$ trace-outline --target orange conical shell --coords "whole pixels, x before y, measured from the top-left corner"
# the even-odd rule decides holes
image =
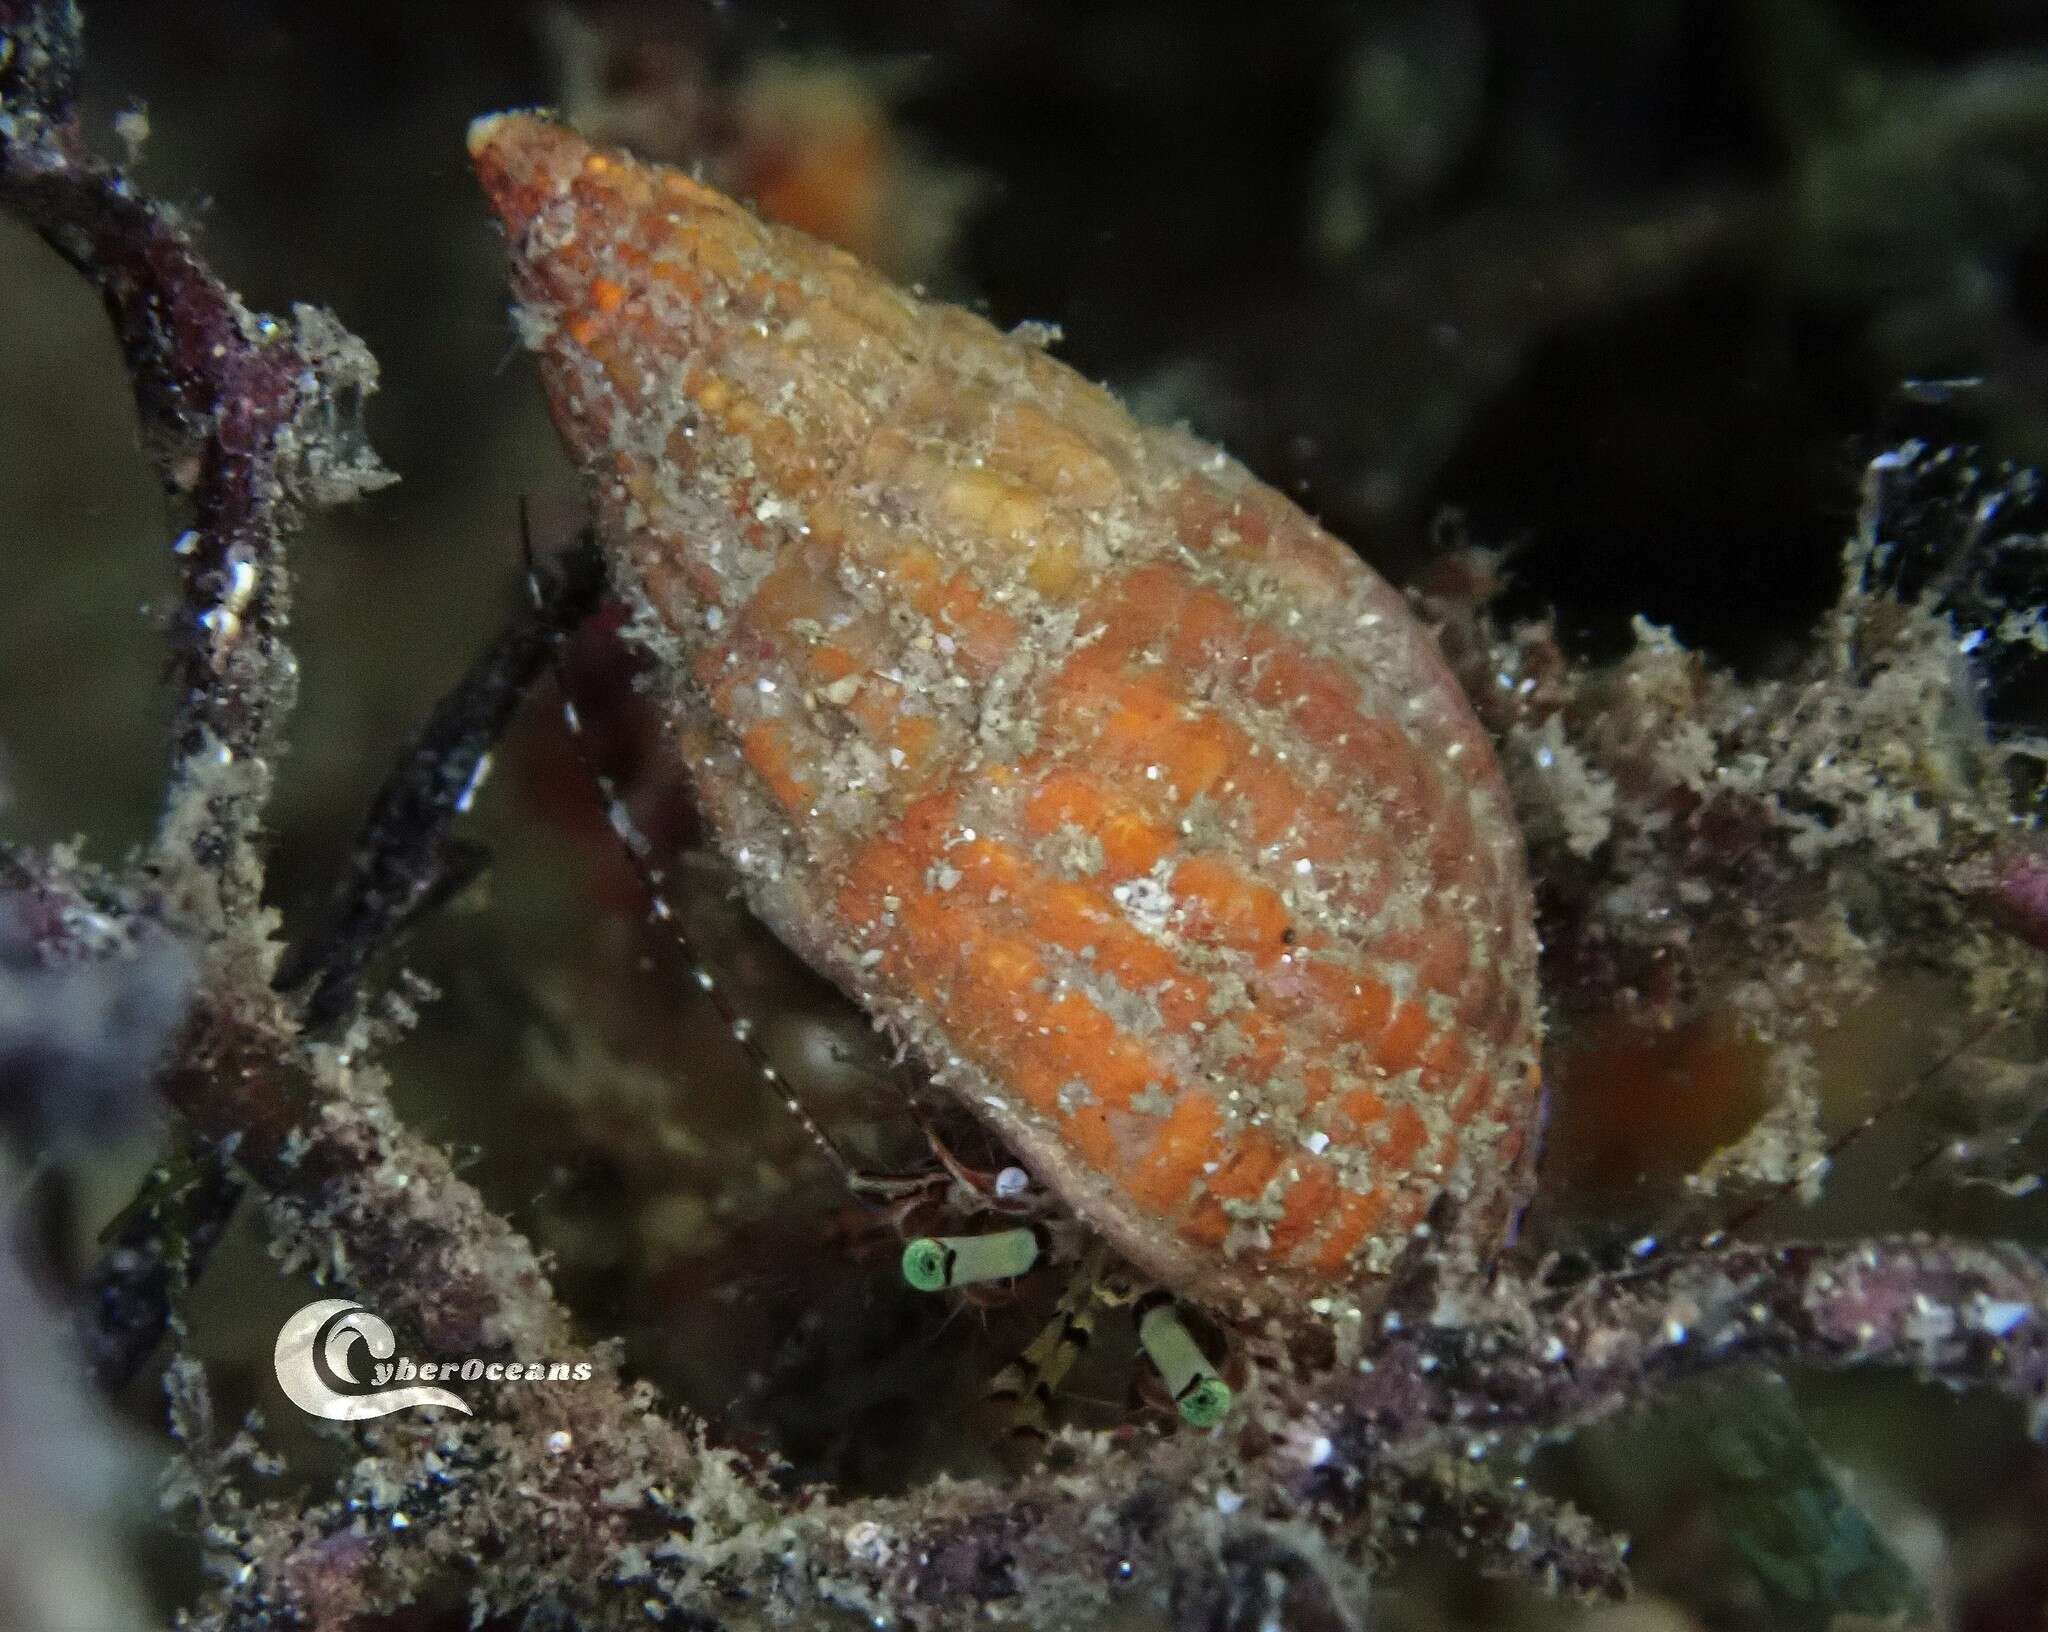
[[[1521,1196],[1537,1112],[1535,940],[1521,844],[1491,747],[1427,634],[1397,594],[1287,500],[1191,436],[1137,425],[1116,401],[1026,340],[890,287],[843,253],[767,223],[678,172],[596,149],[545,118],[513,114],[478,121],[470,151],[509,236],[514,286],[558,424],[591,483],[600,533],[669,685],[672,737],[756,909],[785,939],[896,1032],[1078,1212],[1160,1281],[1232,1316],[1296,1314],[1320,1293],[1369,1292],[1420,1215],[1448,1188],[1492,1231]]]

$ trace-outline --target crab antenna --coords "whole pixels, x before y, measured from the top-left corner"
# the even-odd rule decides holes
[[[782,1105],[858,1196],[856,1166],[788,1087],[786,1079],[754,1038],[754,1023],[735,1008],[692,941],[665,894],[665,874],[652,861],[652,844],[633,820],[611,776],[597,764],[572,696],[561,653],[566,632],[554,623],[548,623],[549,659],[562,699],[562,712],[579,763],[601,793],[608,822],[628,853],[651,903],[650,916],[662,924],[690,966],[691,976],[762,1081],[780,1097]],[[524,496],[519,503],[521,541],[528,593],[537,609],[545,613],[545,593],[532,544]]]

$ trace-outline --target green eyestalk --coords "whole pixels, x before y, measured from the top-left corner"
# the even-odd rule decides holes
[[[1234,1392],[1208,1362],[1170,1301],[1160,1301],[1142,1313],[1138,1325],[1139,1341],[1160,1374],[1185,1421],[1197,1428],[1209,1428],[1221,1421],[1231,1407]]]
[[[915,1289],[926,1292],[1020,1276],[1032,1268],[1041,1252],[1037,1232],[1025,1226],[986,1235],[915,1238],[906,1245],[901,1262],[904,1278]]]

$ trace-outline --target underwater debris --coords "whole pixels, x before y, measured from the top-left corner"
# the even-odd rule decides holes
[[[1745,679],[1638,618],[1633,649],[1606,666],[1572,664],[1544,622],[1497,629],[1483,610],[1505,567],[1499,556],[1472,552],[1440,569],[1421,605],[1443,625],[1446,650],[1503,746],[1503,762],[1532,853],[1546,947],[1545,989],[1563,1031],[1617,1010],[1661,1029],[1726,1015],[1769,1049],[1766,1108],[1752,1135],[1704,1170],[1779,1183],[1815,1177],[1822,1153],[1810,1055],[1812,1041],[1902,971],[1925,971],[1953,984],[1959,1001],[1941,1020],[1951,1046],[2037,1010],[2048,989],[2048,967],[2025,939],[2047,742],[1996,718],[1995,697],[2035,683],[2041,668],[2039,603],[2012,597],[2025,584],[2038,596],[2041,553],[2034,479],[2027,472],[1986,470],[1964,450],[1911,442],[1870,461],[1857,524],[1844,549],[1841,592],[1809,642],[1777,671]]]
[[[45,900],[32,870],[16,866],[0,851],[0,1135],[22,1153],[58,1153],[140,1132],[159,1116],[149,1084],[186,1009],[195,973],[187,948],[159,927],[110,909],[80,925],[80,940],[90,943],[75,956],[53,957]]]

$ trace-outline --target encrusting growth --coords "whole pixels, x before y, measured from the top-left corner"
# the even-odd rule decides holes
[[[1160,1283],[1232,1317],[1299,1318],[1319,1294],[1370,1292],[1408,1232],[1446,1189],[1470,1229],[1497,1236],[1523,1192],[1538,1106],[1534,928],[1520,840],[1489,743],[1432,642],[1396,593],[1289,502],[1189,435],[1138,426],[1113,399],[1021,337],[894,289],[842,253],[772,225],[678,172],[596,149],[546,118],[515,113],[477,121],[469,149],[510,240],[514,285],[558,425],[591,481],[600,536],[664,679],[675,745],[756,912],[890,1029],[1094,1228]]]

